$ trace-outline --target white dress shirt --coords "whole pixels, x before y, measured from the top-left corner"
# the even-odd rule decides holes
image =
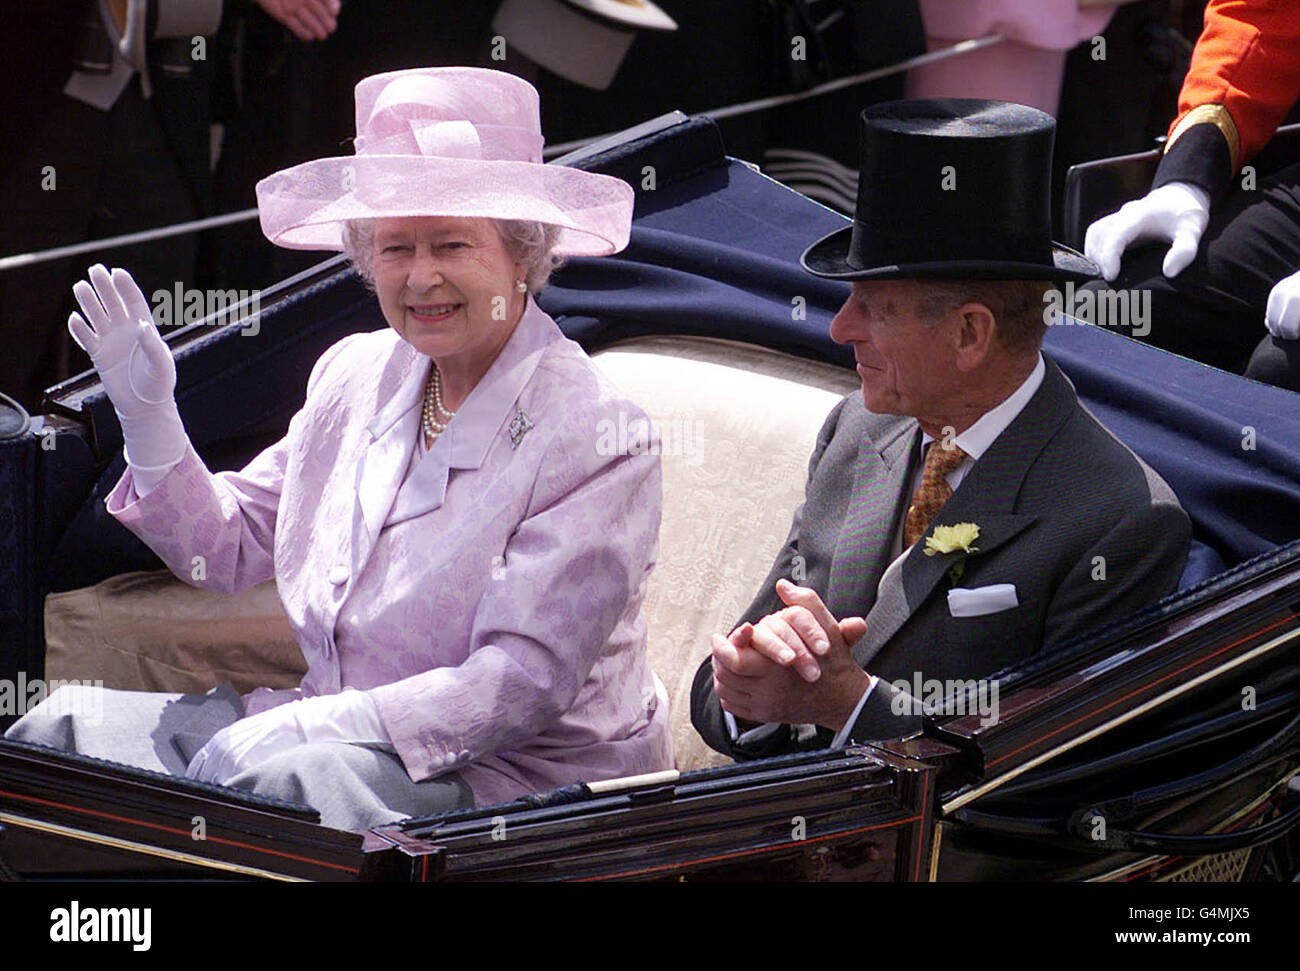
[[[1040,352],[1030,374],[1015,391],[999,404],[984,414],[963,432],[953,437],[953,442],[966,454],[966,458],[945,477],[954,493],[970,469],[1020,413],[1042,384],[1045,373],[1045,364]],[[882,576],[877,591],[900,570],[911,547],[902,548],[906,516],[901,518],[891,546],[892,561]],[[834,738],[830,747],[839,747],[845,743],[877,681],[876,675],[869,675],[870,681],[850,716]],[[763,737],[781,727],[781,723],[766,723],[740,734],[734,718],[728,711],[723,714],[733,741],[749,741]],[[908,496],[913,495],[919,486],[924,470],[924,460],[916,464],[909,486]],[[926,450],[935,439],[923,430],[921,442],[921,456],[925,456]]]

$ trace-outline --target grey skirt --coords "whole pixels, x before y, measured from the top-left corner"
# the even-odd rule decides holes
[[[61,687],[16,722],[4,737],[183,777],[190,760],[215,733],[243,717],[242,699],[228,682],[202,695],[127,691],[85,685]],[[404,819],[473,805],[473,793],[456,772],[418,783],[413,783],[392,747],[326,741],[299,745],[241,773],[225,783],[230,787],[310,806],[320,813],[323,826],[345,830],[360,830]]]

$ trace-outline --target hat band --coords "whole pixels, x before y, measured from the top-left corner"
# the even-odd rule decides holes
[[[952,261],[993,261],[1053,265],[1051,238],[1038,233],[1026,234],[991,228],[982,232],[978,230],[949,233],[931,230],[923,234],[908,234],[894,230],[871,234],[862,223],[854,221],[846,262],[857,270],[889,265]]]
[[[413,119],[407,121],[402,129],[382,135],[358,135],[354,141],[357,155],[404,155],[434,157],[449,157],[487,160],[541,162],[544,141],[541,135],[527,129],[511,126],[475,124],[464,120],[437,120]]]

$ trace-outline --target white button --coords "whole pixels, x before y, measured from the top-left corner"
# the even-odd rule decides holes
[[[344,583],[348,580],[349,574],[348,568],[344,565],[339,564],[331,567],[328,576],[329,581],[336,586]]]

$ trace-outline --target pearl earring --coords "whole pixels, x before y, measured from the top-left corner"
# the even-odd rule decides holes
[[[516,281],[515,286],[516,291],[523,293],[527,292],[527,285],[524,280]]]

